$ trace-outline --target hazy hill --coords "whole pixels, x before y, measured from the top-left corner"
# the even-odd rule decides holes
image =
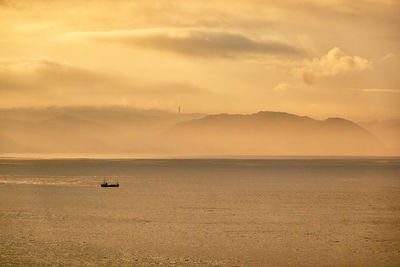
[[[369,132],[354,122],[340,118],[329,118],[323,121],[317,120],[304,116],[299,116],[292,114],[281,112],[276,112],[265,111],[247,115],[237,114],[226,114],[210,115],[200,119],[185,122],[177,124],[175,128],[184,131],[194,129],[198,130],[211,131],[218,129],[230,130],[236,132],[258,134],[264,135],[276,132],[280,134],[287,133],[291,130],[298,130],[297,134],[302,132],[307,133],[322,132],[326,133],[331,132],[344,132],[354,134],[359,134],[371,138],[372,136]],[[254,132],[254,130],[264,130],[261,132]]]
[[[181,153],[204,154],[252,154],[275,155],[283,154],[316,155],[366,155],[384,153],[377,138],[358,124],[341,118],[330,118],[326,120],[316,120],[309,117],[280,112],[260,112],[253,114],[222,114],[214,115],[192,114],[179,114],[156,110],[140,110],[123,107],[51,107],[40,109],[0,109],[0,152],[61,152],[128,153]]]
[[[0,147],[2,151],[7,152],[21,152],[25,151],[25,148],[20,146],[17,142],[8,136],[2,133],[0,133]]]
[[[341,118],[331,118],[321,121],[302,116],[279,112],[261,112],[247,115],[236,114],[232,115],[228,114],[211,115],[200,119],[178,124],[172,131],[171,135],[180,140],[180,149],[199,150],[203,152],[209,151],[217,153],[221,151],[225,153],[266,154],[300,154],[304,155],[315,154],[342,154],[372,154],[380,152],[379,141],[369,132],[355,123]]]
[[[395,154],[400,155],[400,119],[395,120],[379,121],[361,122],[360,125],[361,125],[379,138],[382,142],[386,150],[390,151],[391,154]]]
[[[154,110],[139,110],[128,107],[111,106],[101,107],[81,107],[18,108],[8,109],[0,109],[0,145],[0,152],[97,152],[101,153],[120,152],[150,152],[158,147],[155,141],[160,139],[159,135],[172,126],[182,121],[201,117],[201,114],[180,114]]]

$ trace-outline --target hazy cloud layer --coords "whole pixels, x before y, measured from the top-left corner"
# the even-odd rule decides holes
[[[199,97],[211,97],[212,93],[191,83],[179,82],[136,82],[127,77],[118,74],[104,73],[90,70],[66,63],[55,61],[50,59],[38,58],[32,59],[6,59],[0,60],[0,97],[3,101],[0,101],[1,105],[4,100],[27,99],[39,99],[44,103],[52,102],[57,105],[72,104],[81,98],[80,104],[91,103],[99,104],[107,98],[107,104],[122,104],[137,103],[141,101],[148,103],[155,103],[163,101],[166,103],[176,103],[180,101],[192,102]]]
[[[0,91],[9,91],[22,90],[31,91],[61,88],[65,89],[69,88],[76,91],[95,91],[104,87],[112,88],[117,91],[129,91],[141,94],[180,94],[203,93],[207,91],[193,85],[177,82],[166,83],[160,88],[153,84],[141,85],[129,82],[120,77],[110,74],[93,71],[70,64],[43,58],[32,58],[30,59],[0,59]]]
[[[298,56],[304,54],[301,50],[291,45],[275,41],[263,41],[253,39],[243,34],[224,31],[191,30],[183,29],[151,29],[149,30],[136,30],[120,31],[98,32],[79,32],[66,34],[58,37],[58,39],[65,40],[77,39],[81,38],[98,41],[122,44],[138,48],[147,48],[165,51],[169,51],[182,54],[197,56],[214,56],[221,57],[234,56],[240,54],[262,54]]]
[[[60,88],[69,89],[75,89],[92,86],[96,83],[98,85],[108,81],[101,74],[68,64],[44,58],[33,58],[29,59],[0,60],[0,91],[28,90],[30,91],[34,90],[43,91],[43,90]]]
[[[340,116],[364,120],[380,118],[395,118],[400,116],[399,101],[400,78],[398,74],[400,49],[399,24],[400,0],[325,0],[234,0],[206,1],[90,0],[0,0],[0,58],[34,58],[9,64],[1,63],[0,78],[0,105],[11,106],[58,104],[130,104],[142,107],[170,108],[178,103],[191,111],[247,113],[265,109],[287,111],[319,117]]]

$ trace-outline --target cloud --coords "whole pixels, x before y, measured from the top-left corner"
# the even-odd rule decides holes
[[[92,91],[110,93],[133,93],[139,95],[166,95],[170,94],[175,95],[205,94],[210,92],[192,84],[183,82],[167,82],[162,84],[155,82],[148,82],[145,84],[133,81],[127,77],[119,76],[116,74],[105,73],[91,70],[70,64],[43,58],[24,59],[0,60],[0,91],[34,91],[59,90],[67,93],[70,91]]]
[[[303,55],[302,51],[294,46],[280,42],[274,41],[255,40],[243,34],[224,31],[166,28],[160,29],[133,30],[121,31],[93,32],[75,32],[57,36],[56,39],[61,40],[67,40],[86,39],[94,41],[123,44],[131,47],[152,49],[194,56],[229,57],[241,54],[276,55],[296,56]]]
[[[319,58],[315,58],[312,60],[306,60],[301,70],[303,74],[302,73],[303,81],[307,84],[311,84],[315,83],[316,78],[321,77],[330,77],[348,73],[356,72],[360,72],[367,69],[371,67],[371,62],[364,58],[356,56],[350,56],[346,55],[340,48],[334,47],[325,55]]]
[[[289,88],[289,84],[287,83],[281,83],[277,84],[274,88],[274,91],[281,92],[285,91]]]
[[[30,3],[25,1],[21,1],[5,0],[0,0],[0,7],[7,8],[17,9],[26,8]]]
[[[14,28],[16,31],[21,32],[33,32],[47,30],[56,26],[58,24],[55,22],[41,22],[39,23],[35,23],[19,25]]]
[[[392,53],[389,53],[385,55],[378,60],[379,63],[390,61],[393,61],[397,59],[396,55]]]
[[[315,74],[311,71],[305,71],[302,76],[303,80],[306,84],[311,85],[315,83]]]
[[[365,92],[376,93],[396,93],[396,94],[400,93],[400,89],[393,89],[377,88],[364,88],[362,89],[356,89],[356,90]]]
[[[95,84],[98,85],[107,80],[101,74],[84,69],[73,65],[44,58],[31,58],[27,59],[0,60],[0,91],[5,91],[26,90],[30,91],[35,90],[39,91],[43,90],[60,88],[65,89],[73,89],[90,86]]]

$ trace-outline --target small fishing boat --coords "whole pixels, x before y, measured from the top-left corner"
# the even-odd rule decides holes
[[[105,177],[104,180],[102,184],[101,183],[101,187],[119,187],[118,178],[117,179],[117,183],[115,184],[109,184],[105,181]]]

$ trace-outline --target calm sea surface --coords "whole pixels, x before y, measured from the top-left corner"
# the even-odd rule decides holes
[[[400,158],[290,158],[248,159],[25,159],[2,158],[0,162],[0,266],[147,266],[151,265],[174,266],[249,266],[304,265],[344,266],[349,265],[380,266],[400,266]],[[116,182],[118,177],[120,188],[100,188],[104,178],[111,183]]]

